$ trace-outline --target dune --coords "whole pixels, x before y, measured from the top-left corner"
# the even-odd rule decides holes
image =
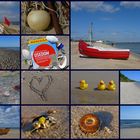
[[[138,84],[136,83],[138,82],[121,82],[121,90],[120,94],[121,98],[121,103],[124,104],[139,104],[140,102],[140,85]]]

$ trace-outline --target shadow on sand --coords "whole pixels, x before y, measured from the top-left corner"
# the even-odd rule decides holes
[[[104,129],[106,127],[111,128],[111,123],[113,119],[113,115],[109,112],[104,111],[101,111],[93,113],[96,114],[99,118],[101,121],[101,129]]]

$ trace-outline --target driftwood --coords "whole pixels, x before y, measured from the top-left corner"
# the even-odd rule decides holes
[[[9,134],[7,133],[11,130],[10,129],[6,128],[0,128],[0,135],[4,135]]]
[[[63,31],[59,23],[59,20],[56,14],[57,13],[52,12],[54,11],[49,11],[52,19],[52,22],[56,32],[56,34],[63,34]],[[49,8],[54,10],[55,11],[56,11],[55,7],[51,1],[47,1],[48,6]]]

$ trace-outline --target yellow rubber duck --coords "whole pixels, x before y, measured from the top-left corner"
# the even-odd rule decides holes
[[[98,90],[105,90],[106,88],[106,86],[103,80],[101,80],[98,85]]]
[[[112,80],[111,80],[108,85],[107,88],[109,90],[114,90],[112,91],[116,90],[116,85],[114,81]]]
[[[88,85],[85,80],[81,80],[80,83],[80,89],[83,90],[88,88]]]

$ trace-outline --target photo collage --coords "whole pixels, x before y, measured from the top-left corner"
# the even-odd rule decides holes
[[[140,139],[140,1],[80,1],[60,0],[56,1],[46,0],[39,1],[35,0],[20,0],[14,1],[0,1],[0,139]]]

